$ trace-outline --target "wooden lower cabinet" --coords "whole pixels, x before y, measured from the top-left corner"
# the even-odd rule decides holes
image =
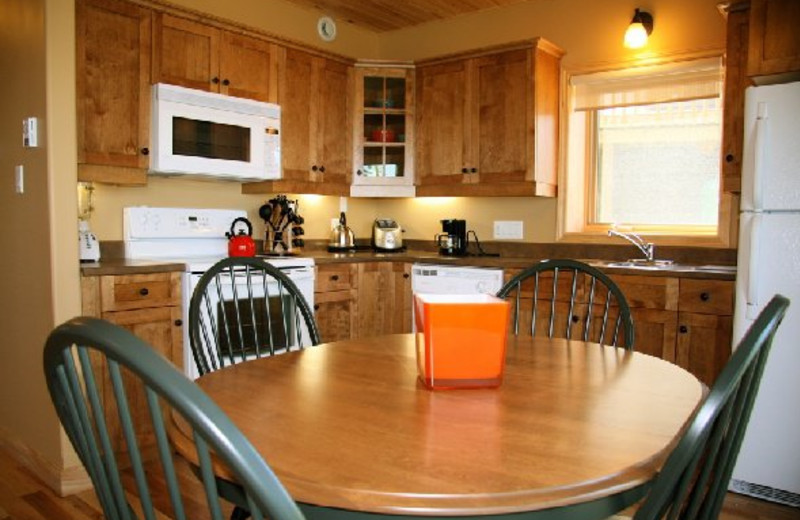
[[[635,350],[673,362],[692,373],[705,384],[711,386],[729,357],[731,350],[734,297],[734,281],[670,277],[618,275],[611,275],[612,279],[619,285],[631,307],[635,330]]]
[[[689,371],[709,387],[714,381],[731,354],[732,328],[734,301],[734,281],[713,280],[672,276],[620,275],[608,273],[624,294],[631,309],[635,332],[634,349],[639,352],[661,358],[676,364]],[[569,296],[571,280],[569,276],[559,281],[558,292],[562,301]],[[579,302],[586,302],[588,291],[579,284],[576,296]],[[510,280],[520,269],[506,269],[504,275],[505,282]],[[533,290],[533,281],[523,282],[523,293],[531,294]],[[530,309],[531,301],[522,297],[523,316],[526,309]],[[530,329],[530,322],[523,319],[519,330]],[[563,318],[554,325],[559,330],[566,330]],[[549,288],[552,278],[544,277],[539,281]],[[586,313],[586,306],[579,308],[578,314],[581,318]]]
[[[400,262],[366,262],[317,265],[317,272],[315,292],[315,316],[323,343],[327,342],[395,333],[411,332],[412,309],[411,304],[411,264]]]
[[[181,272],[126,275],[88,276],[82,278],[82,311],[84,315],[101,318],[126,328],[182,370],[183,360],[183,331],[181,297]],[[152,431],[142,426],[150,422],[145,419],[148,412],[143,389],[132,377],[123,370],[122,377],[130,405],[130,410],[140,443],[145,449],[154,445],[154,436]],[[119,424],[116,403],[112,397],[113,389],[107,366],[101,364],[99,358],[95,358],[98,370],[103,375],[97,383],[101,390],[106,417],[114,447],[123,452],[124,441]]]

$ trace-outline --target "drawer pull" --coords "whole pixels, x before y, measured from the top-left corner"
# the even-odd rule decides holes
[[[333,281],[337,281],[339,280],[339,276],[337,275],[333,275],[329,278]]]
[[[403,276],[404,279],[407,279],[411,276],[407,273],[404,273]]]
[[[315,311],[319,310],[320,306],[319,304],[315,304],[313,308],[314,308]]]
[[[146,296],[149,294],[149,290],[146,288],[142,288],[139,290],[139,294],[142,296]]]
[[[571,319],[572,322],[574,323],[578,323],[580,321],[580,317],[576,315],[573,315]]]
[[[707,292],[702,292],[700,295],[700,299],[705,302],[710,300],[710,294]]]
[[[682,334],[686,334],[688,331],[688,327],[685,325],[681,325],[679,328],[679,332]]]
[[[182,319],[176,319],[174,322],[175,326],[182,326],[183,322]]]

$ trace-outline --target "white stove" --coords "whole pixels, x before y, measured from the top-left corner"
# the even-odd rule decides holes
[[[187,269],[183,277],[183,323],[188,324],[188,310],[193,290],[203,273],[217,262],[227,257],[228,240],[225,233],[230,231],[231,223],[237,218],[246,216],[246,212],[241,210],[214,209],[170,208],[138,206],[123,208],[123,232],[125,257],[134,260],[149,260],[186,263]],[[279,268],[297,285],[310,307],[314,308],[314,259],[305,257],[268,257],[262,257],[265,262]],[[189,377],[196,378],[197,374],[191,351],[187,324],[184,328],[184,371]]]

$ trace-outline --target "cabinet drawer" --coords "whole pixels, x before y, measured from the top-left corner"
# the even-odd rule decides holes
[[[315,288],[315,292],[324,292],[344,290],[354,287],[355,277],[353,273],[356,264],[340,264],[338,265],[327,265],[317,266]]]
[[[679,279],[668,277],[617,275],[610,277],[619,287],[631,308],[639,308],[669,310],[678,310]]]
[[[176,305],[181,305],[181,273],[175,272],[173,273],[164,273],[133,275],[105,276],[100,278],[101,292],[101,310],[104,312]]]
[[[722,315],[732,315],[734,307],[734,282],[717,280],[681,279],[680,288],[679,311],[684,312],[691,312],[703,314]]]

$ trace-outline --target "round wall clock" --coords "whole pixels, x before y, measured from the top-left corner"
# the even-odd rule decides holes
[[[317,26],[318,33],[321,39],[325,41],[331,41],[335,39],[337,30],[336,25],[333,19],[327,16],[322,16],[324,17],[319,18]]]

